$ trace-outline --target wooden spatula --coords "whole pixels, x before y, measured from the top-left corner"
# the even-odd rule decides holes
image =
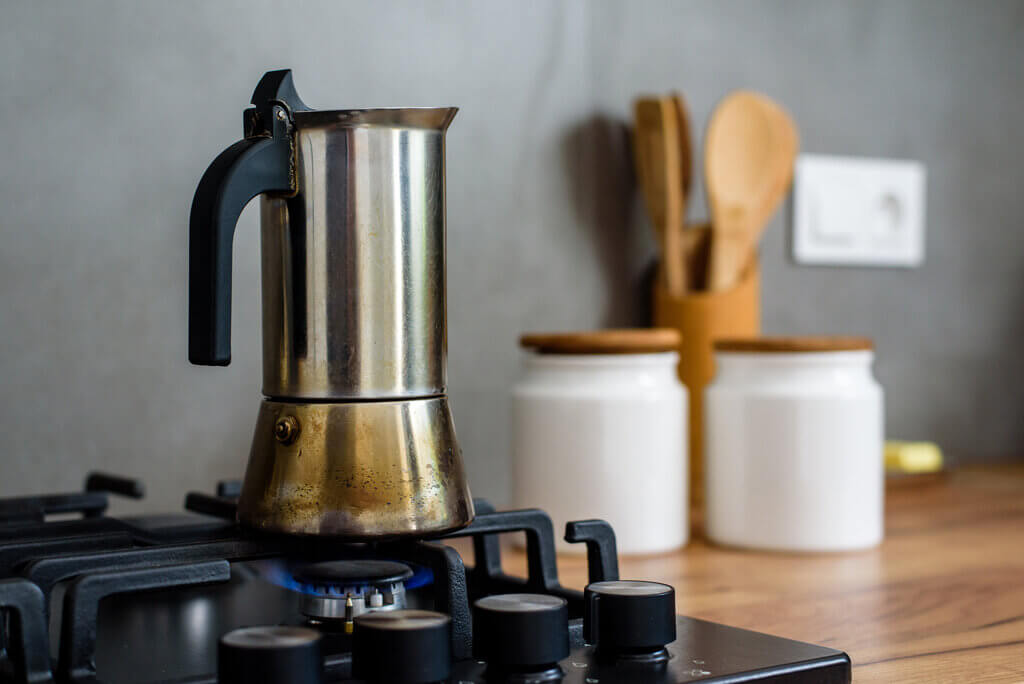
[[[684,287],[686,291],[698,290],[704,287],[706,276],[706,250],[696,245],[705,243],[707,235],[697,236],[693,235],[694,229],[686,223],[686,211],[694,175],[692,138],[688,112],[683,96],[674,92],[671,96],[678,123],[679,154],[680,160],[680,175],[682,186],[682,193],[680,241]],[[702,251],[704,256],[699,256]]]
[[[667,291],[674,296],[681,296],[686,288],[682,262],[678,257],[683,205],[678,119],[671,98],[640,98],[634,104],[635,122],[634,152],[637,174],[644,196],[648,214],[653,225],[661,252],[662,271]]]
[[[685,209],[694,176],[693,163],[693,154],[692,139],[688,111],[683,98],[679,93],[672,93],[671,98],[677,119],[680,165],[680,173],[683,195],[683,214],[685,218]]]
[[[791,180],[798,142],[795,126],[784,110],[765,96],[747,91],[736,91],[721,101],[712,114],[705,140],[705,173],[712,224],[712,236],[708,285],[711,290],[726,290],[737,282],[754,252],[764,228],[784,196]]]

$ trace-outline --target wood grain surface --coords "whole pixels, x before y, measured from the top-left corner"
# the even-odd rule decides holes
[[[916,476],[888,485],[885,540],[878,549],[854,553],[794,555],[746,552],[712,547],[698,538],[682,551],[662,556],[620,559],[620,573],[623,578],[658,580],[675,586],[679,613],[845,650],[854,661],[854,682],[1024,682],[1024,465],[960,470],[940,476]],[[559,557],[560,576],[564,585],[581,589],[587,580],[584,557]],[[503,562],[509,572],[526,573],[523,553],[509,549]]]
[[[759,336],[744,338],[724,338],[715,340],[714,347],[715,351],[750,353],[791,353],[874,350],[873,342],[870,338],[842,336]]]
[[[670,351],[678,351],[681,343],[681,333],[673,328],[636,328],[634,329],[611,329],[587,331],[546,333],[526,333],[520,337],[520,346],[534,349],[540,353],[561,354],[613,354],[652,353]]]

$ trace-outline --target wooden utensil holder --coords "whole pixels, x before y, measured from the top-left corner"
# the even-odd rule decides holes
[[[715,374],[713,344],[718,338],[757,336],[760,332],[760,273],[759,264],[755,255],[737,285],[730,289],[717,292],[700,291],[688,293],[682,297],[673,297],[666,289],[660,279],[655,279],[653,290],[653,314],[655,326],[676,328],[681,332],[682,340],[678,370],[680,378],[688,389],[688,402],[690,497],[691,506],[699,508],[703,505],[704,496],[703,479],[703,417],[704,389]]]

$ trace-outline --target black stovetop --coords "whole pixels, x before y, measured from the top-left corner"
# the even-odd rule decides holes
[[[0,682],[216,682],[218,639],[236,628],[258,625],[310,625],[301,608],[306,589],[282,579],[295,564],[329,560],[384,559],[406,563],[416,571],[405,585],[407,607],[428,609],[451,616],[452,682],[485,682],[486,664],[472,658],[471,605],[482,596],[524,592],[559,596],[568,602],[570,655],[560,663],[563,683],[657,682],[667,684],[690,682],[850,682],[850,659],[839,651],[681,616],[676,618],[676,640],[667,645],[668,659],[657,662],[607,661],[582,640],[583,593],[560,586],[555,561],[554,532],[549,516],[538,510],[496,512],[486,502],[476,501],[478,516],[468,528],[447,536],[472,538],[474,563],[467,568],[457,550],[439,540],[352,545],[319,539],[252,536],[233,524],[238,482],[220,483],[216,496],[193,493],[186,498],[186,512],[169,516],[105,517],[108,493],[140,497],[143,489],[137,481],[92,474],[81,493],[0,500]],[[619,579],[614,533],[603,520],[587,520],[567,524],[566,540],[587,545],[589,582]],[[343,630],[319,624],[326,682],[351,682],[352,637]],[[526,533],[528,577],[509,576],[501,570],[499,534]],[[55,513],[83,515],[78,520],[47,521]],[[520,682],[536,681],[520,673]]]

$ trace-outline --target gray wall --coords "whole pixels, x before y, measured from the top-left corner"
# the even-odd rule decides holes
[[[1024,421],[1019,420],[1024,326],[1024,241],[1019,237],[1024,179],[1023,3],[736,3],[291,2],[176,3],[95,1],[87,3],[0,2],[0,371],[5,391],[0,402],[0,495],[76,488],[87,469],[102,468],[140,476],[150,484],[152,508],[176,508],[186,489],[210,489],[214,480],[242,474],[259,394],[258,273],[254,206],[243,215],[235,247],[234,362],[225,369],[191,368],[185,360],[186,227],[193,186],[214,154],[240,135],[241,112],[263,70],[291,66],[302,97],[314,107],[456,105],[463,108],[449,132],[448,169],[450,387],[475,494],[507,499],[508,388],[519,373],[515,339],[522,330],[627,325],[643,318],[642,273],[654,250],[635,198],[623,125],[636,92],[682,89],[698,122],[704,122],[715,101],[733,87],[755,87],[785,102],[800,123],[805,151],[921,159],[929,171],[927,262],[914,271],[794,267],[789,261],[781,216],[764,241],[765,328],[773,332],[846,332],[872,335],[879,344],[877,374],[887,389],[890,435],[938,440],[957,460],[1002,459],[1024,451]],[[703,201],[694,199],[690,218],[703,217]]]

